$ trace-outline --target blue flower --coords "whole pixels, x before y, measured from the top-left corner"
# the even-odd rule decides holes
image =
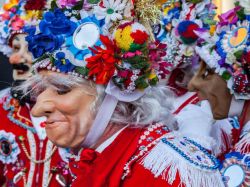
[[[65,73],[70,72],[76,67],[72,64],[71,64],[69,60],[65,58],[65,53],[61,52],[59,52],[56,54],[56,58],[57,58],[55,62],[54,63],[54,64],[57,68],[58,69],[62,72]]]
[[[45,34],[62,35],[68,36],[72,35],[75,30],[77,26],[77,25],[75,22],[71,21],[65,16],[63,12],[62,12],[58,9],[57,9],[53,12],[47,12],[45,13],[43,18],[39,25],[40,31]]]
[[[68,37],[67,36],[65,40],[66,42],[67,50],[69,50],[74,56],[76,60],[80,60],[80,61],[84,60],[85,56],[89,56],[87,55],[92,54],[91,50],[89,50],[89,48],[82,49],[78,49],[74,44],[73,40],[73,36],[72,35]],[[77,27],[85,23],[91,23],[95,24],[98,28],[100,28],[102,27],[103,23],[95,18],[95,16],[89,16],[77,22]],[[101,44],[101,42],[98,38],[98,40],[95,44],[95,46],[100,46]],[[100,30],[100,35],[101,33],[101,29]]]
[[[47,52],[52,52],[60,48],[64,41],[64,38],[61,36],[55,36],[55,35],[39,33],[40,34],[35,35],[29,34],[26,38],[27,43],[28,41],[28,47],[29,51],[33,54],[34,58],[36,58],[40,57],[46,53]]]

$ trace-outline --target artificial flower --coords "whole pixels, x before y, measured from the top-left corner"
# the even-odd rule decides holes
[[[114,33],[114,38],[117,46],[122,49],[126,51],[128,51],[130,48],[133,42],[133,38],[131,37],[132,27],[128,25],[129,26],[125,26],[121,28],[118,28]]]
[[[236,8],[230,10],[225,13],[224,13],[219,16],[218,15],[220,22],[219,20],[219,24],[221,27],[225,25],[235,24],[238,20],[237,11],[241,10],[240,9],[240,7],[239,6],[235,7]]]
[[[70,63],[69,59],[66,59],[65,57],[65,53],[63,52],[60,52],[56,53],[56,59],[54,63],[54,64],[57,68],[58,70],[59,68],[60,72],[67,73],[67,72],[71,72],[75,67],[74,65]]]
[[[41,57],[43,55],[47,52],[52,52],[55,50],[59,49],[59,48],[63,43],[64,41],[62,37],[49,34],[46,34],[40,33],[36,35],[30,35],[26,37],[26,41],[28,42],[28,48],[35,58]]]
[[[39,24],[40,31],[45,34],[61,35],[65,35],[68,36],[72,35],[75,30],[77,26],[78,25],[74,22],[68,19],[61,10],[57,9],[53,12],[46,12],[43,19]]]
[[[25,23],[23,19],[22,19],[17,15],[15,16],[11,19],[10,28],[11,26],[12,30],[17,31],[15,30],[20,30],[24,27]]]
[[[9,10],[16,6],[17,5],[18,5],[19,0],[10,0],[9,3],[4,4],[3,9],[5,10]]]
[[[113,43],[108,37],[101,35],[100,38],[101,42],[103,43],[106,48],[104,49],[98,46],[95,46],[95,48],[91,48],[94,54],[92,57],[86,58],[87,65],[86,66],[89,70],[89,75],[90,77],[94,77],[95,82],[98,84],[107,84],[111,78],[114,74],[115,70],[115,65],[118,61],[119,60],[115,58],[115,47]]]
[[[45,7],[46,1],[44,0],[27,0],[25,5],[24,8],[26,10],[41,10]]]
[[[137,32],[133,32],[132,31],[131,36],[134,40],[135,43],[141,45],[142,45],[147,41],[149,36],[145,31],[137,30],[135,31]]]
[[[59,0],[56,2],[59,7],[62,8],[68,7],[72,7],[77,4],[78,1],[79,3],[79,0]]]
[[[99,6],[95,6],[94,9],[94,13],[99,20],[104,19],[106,24],[110,23],[110,21],[112,21],[114,22],[118,20],[121,20],[123,16],[123,12],[125,8],[126,4],[120,0],[103,0],[103,3],[104,7]]]

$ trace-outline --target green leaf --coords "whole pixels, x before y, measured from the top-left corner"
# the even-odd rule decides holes
[[[136,86],[136,88],[143,89],[147,88],[149,86],[145,79],[146,77],[146,75],[144,75],[140,76],[135,82]]]
[[[238,50],[240,51],[236,51],[234,54],[234,55],[238,61],[239,60],[240,60],[244,51],[242,50]]]
[[[51,9],[53,10],[58,8],[58,7],[55,0],[53,0],[51,3]]]
[[[158,82],[159,80],[157,76],[156,77],[150,80],[149,79],[149,84],[153,86],[155,86]]]
[[[89,72],[89,69],[85,67],[81,67],[77,66],[75,69],[76,72],[84,76],[88,76]]]
[[[231,78],[231,74],[227,71],[224,71],[222,75],[222,78],[227,81]]]

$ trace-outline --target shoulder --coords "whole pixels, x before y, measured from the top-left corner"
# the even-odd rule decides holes
[[[162,137],[160,139],[141,161],[141,163],[145,169],[149,170],[155,177],[160,177],[168,182],[166,183],[172,184],[176,178],[178,173],[181,182],[187,186],[224,186],[221,179],[221,176],[218,169],[219,163],[217,159],[209,153],[200,145],[191,139],[187,138],[176,132],[169,132]]]

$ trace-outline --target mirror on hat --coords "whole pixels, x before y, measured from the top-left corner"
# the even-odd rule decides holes
[[[90,22],[86,22],[86,23],[81,24],[75,31],[73,35],[73,42],[74,46],[78,49],[83,50],[89,47],[93,47],[98,40],[99,40],[100,36],[100,31],[99,27],[95,24]]]
[[[231,47],[234,48],[239,46],[247,40],[248,35],[248,31],[246,27],[238,27],[240,28],[235,28],[231,34],[231,36],[227,39],[230,41],[228,41]]]

